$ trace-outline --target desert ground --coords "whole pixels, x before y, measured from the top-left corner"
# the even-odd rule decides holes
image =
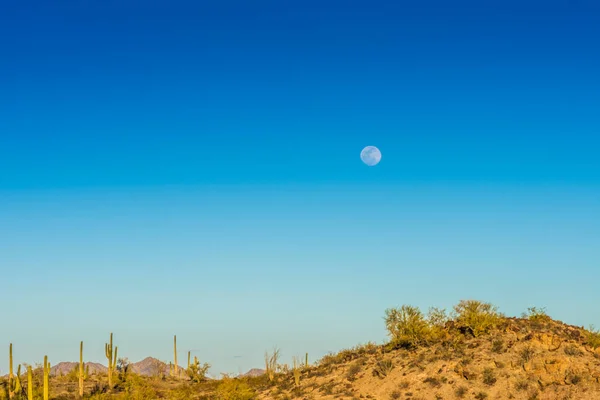
[[[284,365],[277,350],[265,353],[265,365],[236,377],[223,376],[220,380],[205,377],[209,365],[189,358],[181,365],[167,364],[150,357],[136,363],[128,363],[126,359],[116,359],[116,353],[106,365],[82,362],[63,362],[53,366],[12,366],[13,375],[0,378],[0,399],[149,399],[280,400],[371,399],[375,400],[510,399],[537,400],[600,399],[600,331],[568,325],[550,318],[543,309],[530,308],[520,317],[505,317],[491,304],[473,300],[460,301],[449,313],[432,307],[427,314],[415,307],[407,306],[386,310],[385,322],[390,338],[388,343],[380,345],[369,343],[326,356],[314,364],[308,364],[300,358]],[[107,343],[107,356],[113,343]]]

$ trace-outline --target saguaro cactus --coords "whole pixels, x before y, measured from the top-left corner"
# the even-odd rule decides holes
[[[187,364],[187,368],[189,372],[190,366],[190,359],[191,351],[188,351]]]
[[[21,366],[19,365],[17,370],[17,374],[15,376],[13,369],[13,363],[12,342],[9,346],[9,380],[8,385],[9,383],[8,389],[9,399],[13,399],[16,395],[21,393],[23,389],[21,385],[20,378],[20,370]]]
[[[176,334],[174,337],[174,374],[177,378],[178,374],[178,370],[177,357],[177,349]]]
[[[116,365],[117,355],[117,349],[116,345],[113,349],[113,332],[110,335],[110,344],[105,344],[105,354],[108,360],[108,384],[111,389],[112,387],[112,374],[114,369]]]
[[[13,379],[14,378],[13,369],[13,353],[12,351],[13,347],[12,343],[10,343],[9,348],[9,379]]]
[[[48,361],[48,357],[44,355],[44,362],[43,371],[44,375],[43,380],[43,398],[44,400],[48,400],[49,398],[49,382],[50,364]]]
[[[12,343],[10,343],[9,348],[9,399],[12,399],[14,396],[14,392],[12,391],[14,375],[13,370],[13,358],[12,347]]]
[[[83,385],[84,377],[84,373],[83,352],[83,341],[81,341],[80,344],[80,351],[79,372],[79,393],[80,397],[83,397],[83,393],[84,389]]]
[[[296,387],[299,387],[300,383],[300,371],[301,365],[297,358],[293,356],[293,370],[292,368],[294,378],[294,382]]]
[[[31,366],[28,366],[27,371],[28,386],[27,389],[28,396],[28,400],[33,400],[33,387],[32,370]]]
[[[23,390],[20,379],[21,369],[21,365],[19,364],[17,369],[17,373],[15,377],[14,391],[16,394],[20,394]]]

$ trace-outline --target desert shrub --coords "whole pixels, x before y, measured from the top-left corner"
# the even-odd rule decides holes
[[[489,386],[491,386],[495,384],[497,380],[493,369],[491,368],[485,368],[482,375],[483,377],[483,383]]]
[[[430,332],[429,333],[430,338],[434,340],[442,340],[447,338],[448,334],[445,328],[446,323],[449,321],[449,317],[447,314],[445,309],[440,309],[435,307],[431,307],[428,312],[427,319],[427,324],[428,322]]]
[[[588,345],[594,349],[600,347],[600,331],[594,328],[594,326],[590,326],[588,330],[584,333],[586,333],[586,340]]]
[[[377,362],[373,370],[373,375],[383,379],[384,378],[393,370],[394,366],[392,361],[390,360],[382,360]]]
[[[527,382],[528,381],[522,380],[515,383],[515,389],[518,391],[524,391],[528,389],[529,387],[529,383]]]
[[[336,384],[333,382],[328,382],[320,386],[320,389],[319,389],[323,394],[328,395],[333,395]]]
[[[455,390],[455,394],[457,398],[464,398],[468,391],[468,389],[464,386],[460,386]]]
[[[427,341],[430,331],[428,323],[425,319],[421,311],[416,307],[408,305],[404,305],[399,308],[391,308],[386,310],[385,322],[387,331],[393,342],[398,343],[404,343],[408,345],[415,345],[423,343]]]
[[[318,361],[318,366],[326,366],[326,367],[340,364],[348,362],[358,358],[364,358],[364,356],[369,355],[375,354],[379,348],[376,344],[370,342],[368,343],[359,345],[349,349],[344,349],[337,353],[331,353],[324,356]]]
[[[519,352],[519,355],[522,363],[525,363],[529,361],[534,357],[535,353],[534,349],[532,347],[528,346],[527,346]]]
[[[550,320],[550,318],[547,314],[546,312],[546,308],[530,307],[529,307],[526,312],[522,314],[522,317],[534,322],[545,322]]]
[[[477,400],[484,400],[488,398],[488,394],[484,392],[479,392],[473,397]]]
[[[488,333],[495,328],[496,328],[501,320],[501,314],[498,313],[497,308],[491,304],[475,300],[462,300],[454,307],[455,319],[458,324],[469,328],[475,337]]]
[[[346,378],[350,381],[354,381],[361,370],[361,366],[357,363],[353,363],[349,368],[346,374]]]
[[[218,387],[216,392],[218,400],[251,400],[255,398],[256,394],[248,384],[244,382],[237,379],[233,378],[224,377],[222,381]]]
[[[129,375],[127,380],[123,382],[123,389],[125,394],[128,399],[135,400],[139,400],[154,399],[158,397],[155,389],[154,389],[149,385],[147,385],[143,377],[136,374]]]
[[[537,390],[533,390],[529,395],[527,398],[527,400],[538,400],[539,398],[539,392]]]
[[[569,345],[564,348],[564,353],[569,356],[580,356],[584,353],[576,346],[571,344],[572,345]]]
[[[504,342],[503,340],[499,338],[492,341],[492,351],[495,353],[502,353],[504,349]]]
[[[395,390],[390,393],[390,399],[392,400],[396,400],[401,398],[402,394],[399,390]]]
[[[198,361],[197,357],[194,357],[194,361],[190,363],[189,368],[187,368],[186,372],[188,376],[192,382],[200,382],[206,380],[206,375],[211,366],[210,364],[206,363],[202,364]]]
[[[441,382],[435,377],[426,377],[423,382],[426,383],[428,383],[431,387],[435,387],[438,388],[442,386]]]

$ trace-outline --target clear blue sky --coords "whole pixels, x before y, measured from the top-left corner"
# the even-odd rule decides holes
[[[213,374],[261,366],[264,351],[279,345],[286,361],[307,351],[312,359],[360,342],[385,340],[384,308],[404,304],[450,307],[464,297],[492,301],[508,314],[518,315],[529,306],[545,306],[553,317],[578,325],[600,324],[600,113],[600,6],[594,1],[409,2],[353,1],[29,1],[5,0],[0,3],[0,262],[3,303],[0,360],[7,360],[8,342],[14,342],[16,362],[40,362],[46,353],[52,362],[77,359],[79,341],[84,339],[86,359],[104,362],[103,346],[112,330],[120,354],[136,361],[149,355],[172,360],[172,334],[177,334],[182,362],[187,349],[214,365]],[[365,145],[377,145],[384,155],[379,165],[367,168],[358,156]]]

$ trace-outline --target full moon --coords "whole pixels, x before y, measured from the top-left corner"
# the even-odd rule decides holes
[[[366,165],[371,166],[375,166],[380,162],[381,158],[381,152],[377,147],[373,146],[367,146],[362,150],[360,155],[361,159]]]

